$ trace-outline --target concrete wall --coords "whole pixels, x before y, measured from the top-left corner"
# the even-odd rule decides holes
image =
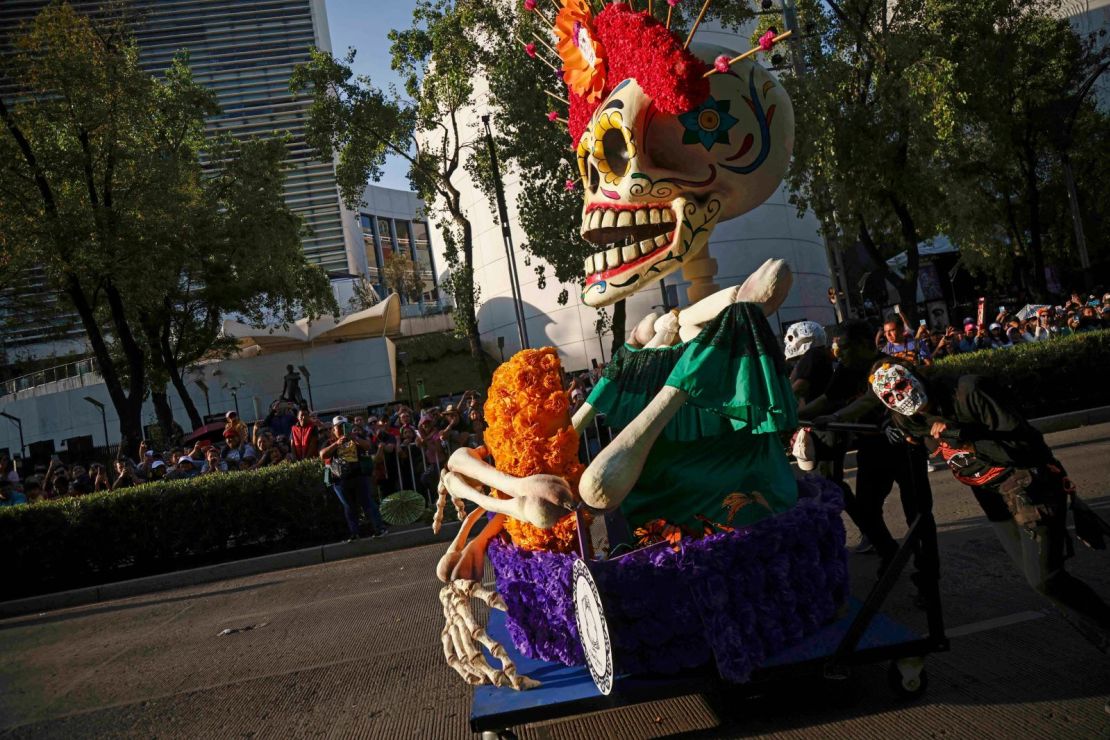
[[[237,391],[240,414],[246,421],[265,416],[270,403],[281,395],[286,365],[305,366],[311,373],[312,398],[316,409],[323,410],[386,402],[394,399],[396,384],[395,345],[387,338],[374,338],[309,347],[298,351],[267,353],[208,364],[187,375],[187,384],[191,398],[203,416],[211,406],[212,413],[221,413],[235,408],[233,396],[226,386],[242,385]],[[99,410],[83,399],[87,395],[105,404],[110,445],[119,442],[118,420],[104,385],[95,374],[42,386],[0,399],[0,409],[22,420],[26,444],[53,438],[56,449],[61,449],[61,440],[91,434],[95,445],[104,445],[104,430]],[[19,450],[19,437],[16,425],[0,417],[0,449]],[[178,396],[171,388],[169,397],[177,421],[186,429],[190,426]],[[143,425],[155,423],[154,409],[148,401],[143,410]],[[195,381],[201,379],[209,388],[208,404]],[[307,400],[308,384],[302,377],[301,390]]]

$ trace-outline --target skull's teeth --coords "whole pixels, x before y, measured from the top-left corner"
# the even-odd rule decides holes
[[[585,272],[587,276],[615,268],[657,251],[661,248],[669,245],[673,241],[675,232],[671,231],[649,239],[645,239],[638,242],[627,241],[623,244],[608,244],[606,250],[585,258]]]

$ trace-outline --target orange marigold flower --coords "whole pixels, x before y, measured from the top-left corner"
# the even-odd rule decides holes
[[[498,470],[517,477],[539,474],[556,475],[566,479],[575,495],[583,469],[578,459],[579,437],[571,425],[568,396],[563,386],[561,365],[555,348],[519,351],[494,372],[484,411],[488,426],[484,434],[484,441]],[[507,519],[505,528],[514,544],[524,549],[569,552],[576,549],[577,523],[574,513],[559,519],[553,528],[545,530],[515,519]]]
[[[597,41],[593,23],[593,17],[586,0],[565,0],[555,20],[555,31],[558,39],[557,50],[563,63],[563,77],[569,89],[591,102],[599,101],[605,88],[606,66],[604,47]]]

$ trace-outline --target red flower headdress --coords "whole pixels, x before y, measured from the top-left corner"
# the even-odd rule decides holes
[[[570,105],[568,123],[573,142],[580,138],[597,106],[623,80],[633,77],[661,112],[677,114],[697,107],[709,96],[709,82],[703,75],[711,68],[683,47],[682,41],[660,21],[643,11],[637,12],[624,3],[610,4],[594,17],[583,0],[565,0],[556,22],[556,31],[560,38],[558,49],[561,56]],[[583,41],[588,41],[598,63],[585,72],[584,68]],[[577,28],[577,36],[568,35],[571,28]],[[568,21],[579,24],[567,26]]]

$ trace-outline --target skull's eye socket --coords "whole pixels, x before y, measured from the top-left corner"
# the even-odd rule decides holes
[[[908,380],[903,378],[895,382],[893,389],[896,391],[904,393],[910,391],[910,384]]]
[[[601,142],[605,160],[613,174],[622,178],[627,172],[629,168],[630,154],[624,134],[619,128],[610,128],[604,132]]]
[[[887,406],[892,406],[895,402],[895,398],[892,392],[886,391],[888,392],[883,392],[880,398]]]

